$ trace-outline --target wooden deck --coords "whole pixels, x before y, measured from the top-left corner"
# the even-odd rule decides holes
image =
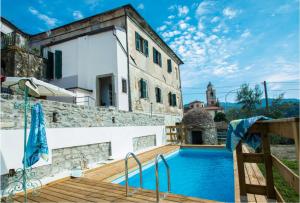
[[[147,190],[138,190],[133,196],[127,197],[125,195],[125,187],[117,184],[115,184],[109,182],[124,173],[124,160],[120,160],[85,172],[84,178],[66,179],[45,185],[40,191],[39,196],[34,196],[29,192],[28,199],[29,202],[156,202],[155,191]],[[179,146],[172,146],[168,145],[148,151],[137,156],[143,165],[153,161],[155,155],[160,153],[167,154],[179,149]],[[245,166],[248,179],[251,183],[264,184],[264,179],[256,165],[250,164]],[[169,194],[160,202],[214,202],[216,201],[207,200],[179,195]],[[248,200],[251,202],[266,202],[266,198],[264,196],[248,194]],[[137,166],[134,161],[130,160],[129,165],[130,170],[135,170]],[[23,202],[23,196],[20,195],[15,198],[15,202]],[[239,197],[236,197],[236,202],[239,202]]]

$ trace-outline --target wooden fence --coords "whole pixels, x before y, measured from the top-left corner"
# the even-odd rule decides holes
[[[294,139],[295,143],[297,160],[299,161],[299,118],[289,118],[285,119],[282,119],[259,121],[254,124],[249,131],[249,133],[259,133],[262,139],[262,153],[242,153],[242,142],[239,143],[236,149],[238,171],[239,175],[240,195],[245,197],[247,193],[262,195],[266,195],[269,199],[275,199],[279,202],[284,202],[282,197],[278,190],[274,187],[273,172],[272,167],[276,168],[283,178],[288,184],[291,187],[299,194],[299,176],[282,163],[277,157],[271,154],[270,147],[269,138],[268,136],[272,135],[276,135],[288,138]],[[245,172],[244,163],[264,163],[266,174],[265,173],[266,182],[265,186],[249,184],[246,184],[245,177]]]
[[[168,142],[169,142],[173,144],[184,144],[185,142],[186,137],[187,133],[187,129],[183,124],[179,124],[179,125],[170,126],[166,126],[167,143]]]

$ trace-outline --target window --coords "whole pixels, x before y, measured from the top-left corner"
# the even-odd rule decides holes
[[[58,50],[56,50],[55,53],[55,75],[56,79],[61,79],[62,77],[62,51]]]
[[[139,83],[141,84],[139,84],[140,86],[140,98],[147,98],[148,97],[147,86],[147,82],[143,79],[141,79]]]
[[[135,33],[135,38],[136,46],[136,50],[141,51],[139,52],[143,53],[147,58],[149,54],[148,47],[148,41],[143,38],[136,32]]]
[[[156,102],[158,103],[162,103],[161,93],[161,89],[157,87],[155,89],[156,98]]]
[[[54,79],[54,56],[53,52],[48,51],[47,56],[48,54],[47,59],[47,65],[46,74],[46,78],[49,80]]]
[[[171,73],[172,71],[172,64],[171,59],[168,59],[167,62],[168,67],[167,68],[168,72]]]
[[[126,79],[122,79],[122,91],[123,93],[127,93],[127,84]]]
[[[176,94],[172,94],[170,91],[168,95],[169,99],[169,105],[172,106],[177,106],[177,103]]]
[[[160,51],[159,53],[153,46],[153,62],[159,65],[160,66],[162,66],[161,55]]]

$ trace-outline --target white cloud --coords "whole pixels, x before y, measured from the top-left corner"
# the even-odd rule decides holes
[[[178,11],[178,16],[184,16],[188,14],[189,12],[189,8],[186,6],[182,6],[180,5],[177,7]]]
[[[174,31],[169,31],[162,33],[162,36],[165,38],[170,38],[180,34],[181,32],[176,30]]]
[[[238,12],[238,11],[232,8],[228,7],[226,7],[223,11],[223,15],[229,18],[229,19],[233,19],[232,18],[236,17],[236,16]]]
[[[165,25],[163,25],[159,27],[158,26],[157,31],[163,31],[168,27]]]
[[[241,35],[242,38],[247,38],[251,36],[251,31],[250,33],[249,29],[248,29],[244,30],[244,31]]]
[[[170,20],[175,18],[175,16],[174,15],[170,15],[169,17],[168,15],[168,19],[170,19]]]
[[[211,21],[211,23],[215,23],[219,21],[221,19],[217,16],[215,16]]]
[[[210,1],[202,1],[198,6],[196,10],[196,16],[198,16],[198,17],[206,14],[211,12],[212,8],[214,4],[214,2]]]
[[[85,0],[85,2],[89,7],[91,10],[94,10],[99,4],[101,0]]]
[[[187,28],[188,26],[187,22],[186,24],[184,20],[180,20],[178,24],[181,30],[182,29],[183,30]]]
[[[143,3],[141,3],[136,7],[140,10],[143,10],[145,8]]]
[[[239,69],[237,64],[233,64],[223,67],[218,67],[213,70],[213,74],[219,76],[225,76],[229,74],[232,74],[238,71]]]
[[[48,26],[52,27],[57,25],[58,21],[56,18],[52,18],[46,15],[41,13],[36,9],[32,7],[29,7],[28,10],[30,13],[38,17],[40,20],[44,21],[44,23]]]
[[[77,11],[73,11],[72,16],[73,14],[74,19],[78,20],[83,18],[84,17],[82,13],[80,11],[76,10]]]

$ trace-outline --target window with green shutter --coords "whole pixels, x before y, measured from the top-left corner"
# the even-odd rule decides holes
[[[176,94],[172,94],[172,106],[177,106],[177,103]]]
[[[172,64],[171,59],[168,59],[167,62],[168,68],[168,72],[171,73],[172,71]]]
[[[162,66],[161,55],[160,51],[159,53],[153,46],[153,62],[159,65],[160,66]]]
[[[56,50],[55,53],[55,75],[56,79],[58,79],[62,78],[62,51],[58,50]]]
[[[148,41],[143,38],[136,32],[135,33],[135,38],[136,46],[136,50],[137,50],[142,53],[143,53],[147,58],[149,54],[148,47]]]
[[[146,40],[142,41],[144,42],[144,48],[143,46],[144,50],[143,52],[146,56],[147,58],[149,54],[148,47],[148,41]]]
[[[147,98],[147,82],[145,80],[141,79],[140,82],[140,97],[143,98]]]
[[[54,79],[54,56],[53,52],[48,51],[47,67],[46,72],[46,78],[50,80],[53,79]]]
[[[135,34],[135,38],[136,46],[136,50],[140,51],[141,46],[140,43],[140,36],[136,31]]]

